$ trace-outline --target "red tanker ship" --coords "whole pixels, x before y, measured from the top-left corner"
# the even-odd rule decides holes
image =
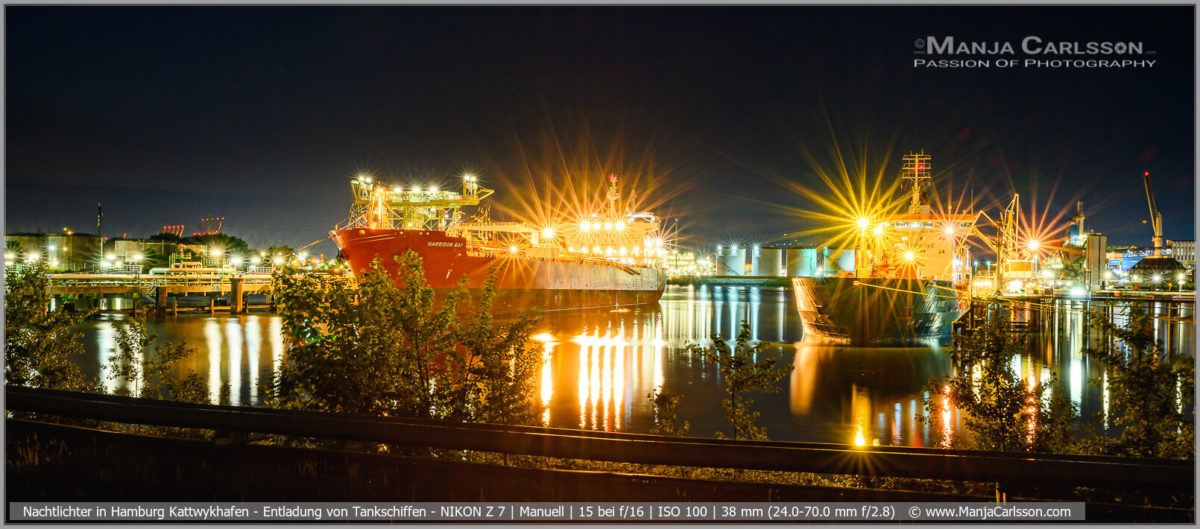
[[[475,206],[494,191],[480,187],[474,176],[464,176],[462,193],[430,189],[390,187],[364,176],[353,180],[354,204],[349,219],[330,233],[357,277],[361,275],[373,259],[380,257],[384,267],[395,279],[397,264],[393,258],[410,249],[422,257],[428,284],[441,291],[455,288],[464,276],[470,289],[481,288],[494,267],[498,269],[496,311],[605,307],[657,302],[665,286],[666,275],[661,265],[665,245],[654,214],[623,209],[615,177],[609,177],[607,214],[593,214],[577,221],[537,227],[520,222],[491,222],[485,213],[464,220],[460,207]]]

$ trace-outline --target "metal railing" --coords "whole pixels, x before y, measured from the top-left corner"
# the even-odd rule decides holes
[[[842,444],[742,441],[668,437],[642,434],[599,432],[554,428],[475,424],[405,418],[392,418],[245,407],[228,407],[6,386],[7,410],[137,424],[184,427],[393,444],[626,463],[784,471],[1027,484],[1031,482],[1067,486],[1194,490],[1194,461],[1142,458],[985,452],[896,447],[856,447]]]

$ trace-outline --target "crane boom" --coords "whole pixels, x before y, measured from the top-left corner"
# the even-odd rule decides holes
[[[1154,233],[1153,241],[1154,245],[1154,256],[1161,256],[1163,253],[1163,242],[1162,217],[1157,205],[1150,178],[1149,171],[1144,171],[1144,184],[1150,210],[1150,220]]]

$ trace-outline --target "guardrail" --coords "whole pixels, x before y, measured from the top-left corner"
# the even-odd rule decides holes
[[[766,470],[989,482],[1140,489],[1194,490],[1194,461],[1137,458],[984,452],[894,447],[857,447],[839,444],[718,440],[549,428],[458,423],[445,421],[379,417],[243,407],[228,407],[6,386],[7,410],[31,412],[134,424],[199,428],[417,446],[627,463]]]

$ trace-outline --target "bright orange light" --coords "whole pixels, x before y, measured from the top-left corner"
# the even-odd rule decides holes
[[[869,218],[863,217],[859,217],[857,220],[857,226],[861,229],[865,229],[869,226],[870,222]]]

